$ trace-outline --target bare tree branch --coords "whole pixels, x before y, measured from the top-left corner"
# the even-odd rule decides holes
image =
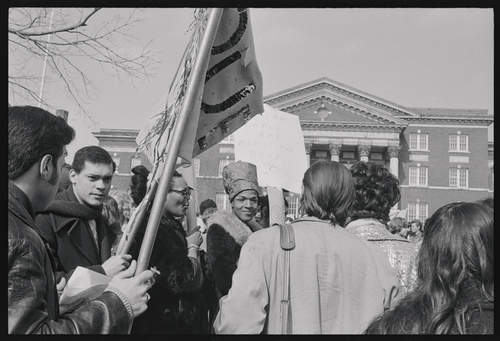
[[[8,38],[9,48],[9,101],[40,101],[50,108],[54,109],[49,100],[43,101],[38,94],[42,82],[54,84],[59,83],[64,87],[66,94],[81,110],[85,115],[91,118],[85,107],[89,100],[99,95],[99,88],[89,77],[86,71],[90,62],[100,66],[103,73],[117,77],[121,81],[122,75],[131,80],[137,78],[148,79],[153,76],[158,62],[150,48],[151,40],[144,45],[141,42],[141,49],[133,53],[128,52],[123,45],[138,39],[130,33],[142,20],[135,17],[135,10],[122,17],[120,12],[106,15],[106,9],[96,8],[9,8]],[[48,71],[45,79],[42,79],[41,71],[44,61]]]

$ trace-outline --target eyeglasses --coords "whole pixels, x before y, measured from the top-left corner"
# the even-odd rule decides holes
[[[169,192],[174,192],[179,194],[185,198],[189,197],[194,189],[190,187],[189,187],[185,190],[181,191],[177,190],[172,190],[174,189],[169,190]]]

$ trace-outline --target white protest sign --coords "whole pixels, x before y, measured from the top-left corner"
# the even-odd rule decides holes
[[[270,186],[282,188],[294,193],[301,193],[301,187],[303,175],[308,168],[303,135],[298,116],[277,110],[264,103],[264,112],[252,118],[249,122],[233,133],[234,141],[235,161],[239,160],[256,164],[259,184],[261,187]]]

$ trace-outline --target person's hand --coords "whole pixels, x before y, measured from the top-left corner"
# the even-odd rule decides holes
[[[155,274],[150,270],[146,270],[132,278],[137,266],[137,262],[133,259],[127,270],[122,271],[113,277],[109,285],[117,289],[129,299],[133,312],[133,317],[135,318],[142,314],[147,308],[147,303],[150,298],[147,292],[154,284],[154,278]]]
[[[132,256],[128,254],[123,254],[121,255],[116,255],[111,257],[102,264],[102,266],[107,276],[112,277],[125,270],[129,268],[131,260],[132,260]]]
[[[202,244],[203,240],[203,239],[199,230],[199,228],[201,227],[197,226],[190,235],[186,237],[186,238],[188,245],[195,244],[193,245],[199,246]]]
[[[66,280],[65,277],[62,277],[60,281],[56,286],[59,297],[61,296],[62,292],[63,291],[66,284]]]
[[[62,315],[69,311],[75,310],[73,309],[77,307],[85,300],[85,298],[81,298],[77,300],[76,301],[69,304],[60,304],[59,307],[59,314]],[[65,287],[67,283],[66,279],[63,276],[58,284],[57,282],[56,289],[57,287],[58,297],[60,298]]]

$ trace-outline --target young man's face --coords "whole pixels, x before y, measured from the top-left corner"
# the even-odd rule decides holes
[[[96,164],[86,161],[82,170],[78,175],[74,170],[70,170],[70,179],[73,185],[73,188],[76,196],[80,202],[89,206],[98,206],[102,204],[106,195],[108,194],[111,186],[111,182],[113,174],[113,168],[112,164]]]
[[[243,222],[245,223],[251,220],[255,216],[258,205],[258,194],[253,190],[246,190],[239,193],[234,199],[232,203],[232,210],[237,217]]]

